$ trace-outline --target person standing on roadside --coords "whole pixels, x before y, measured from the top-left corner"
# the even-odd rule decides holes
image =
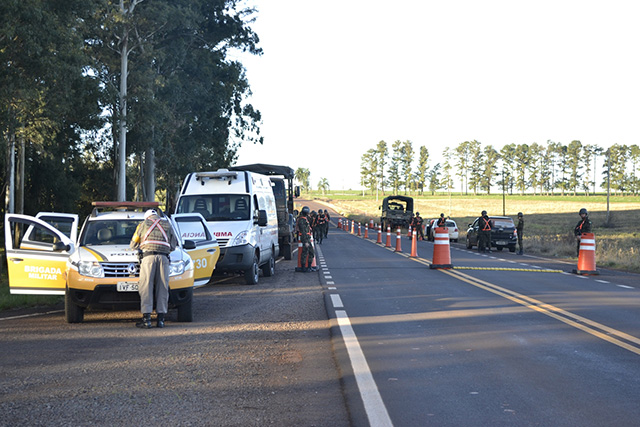
[[[413,227],[415,228],[416,232],[416,236],[418,240],[424,240],[423,225],[424,220],[417,211],[414,219],[413,222]]]
[[[166,314],[168,310],[170,254],[177,247],[177,240],[170,223],[166,217],[161,218],[155,210],[151,209],[145,212],[143,222],[138,225],[130,243],[131,249],[138,249],[141,253],[140,271],[138,287],[141,303],[142,320],[136,323],[136,327],[147,329],[152,327],[150,316],[154,306],[154,296],[156,302],[157,328],[163,328]]]
[[[301,210],[296,225],[297,230],[299,234],[300,242],[302,243],[301,262],[301,271],[304,272],[313,271],[311,268],[312,261],[315,255],[313,246],[311,242],[311,237],[312,231],[308,216],[309,214],[309,208],[305,205]]]
[[[579,257],[580,246],[581,236],[584,233],[590,233],[591,231],[592,224],[588,216],[588,212],[586,208],[582,208],[579,212],[581,219],[578,223],[574,229],[574,235],[576,236],[577,244],[577,256]]]
[[[486,210],[481,211],[481,217],[478,218],[478,250],[481,252],[485,252],[491,253],[491,231],[493,227],[493,223],[488,216]]]
[[[444,213],[441,213],[440,216],[437,221],[437,227],[446,227],[446,219]]]
[[[523,255],[523,228],[524,226],[523,215],[522,211],[517,214],[518,222],[516,226],[517,235],[517,239],[519,248],[518,255]]]
[[[319,208],[318,214],[316,220],[316,226],[314,230],[314,239],[318,242],[316,243],[322,244],[323,239],[325,234],[325,228],[327,227],[326,218],[323,210]]]
[[[327,208],[326,210],[325,208],[324,212],[326,220],[326,225],[324,229],[324,239],[327,239],[328,237],[328,232],[331,218]]]

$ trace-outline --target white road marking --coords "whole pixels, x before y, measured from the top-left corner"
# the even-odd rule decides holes
[[[332,302],[332,304],[334,308],[342,308],[344,307],[340,297],[338,294],[332,294],[330,295]]]
[[[328,275],[325,275],[324,278],[327,279],[332,279],[332,276]]]
[[[54,311],[50,311],[41,313],[37,313],[22,315],[3,318],[0,318],[0,321],[10,320],[24,318],[39,316],[50,314],[55,314],[64,312],[64,310],[56,310]]]
[[[329,285],[333,285],[336,283],[332,281],[327,281],[326,284]]]
[[[634,287],[625,285],[616,285],[619,287],[629,289],[635,289]]]
[[[371,427],[391,427],[393,426],[386,408],[370,370],[367,362],[346,312],[341,310],[336,312],[337,321],[352,365],[353,371],[369,422]]]
[[[610,283],[610,282],[603,280],[596,279],[595,281],[597,282],[606,284]]]
[[[334,290],[338,289],[334,286],[331,286],[327,288],[330,290]]]

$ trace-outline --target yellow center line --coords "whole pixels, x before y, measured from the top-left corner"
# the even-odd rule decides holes
[[[452,277],[521,305],[530,309],[558,320],[568,325],[611,343],[636,354],[640,356],[640,339],[631,335],[551,305],[535,299],[468,275],[458,271],[443,269],[439,269],[439,271]],[[433,263],[425,259],[410,257],[403,253],[399,254],[421,264],[428,266]],[[541,270],[531,270],[538,272]],[[634,343],[636,346],[629,344]],[[368,240],[372,243],[377,244]]]

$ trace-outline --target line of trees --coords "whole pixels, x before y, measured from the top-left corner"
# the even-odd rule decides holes
[[[227,166],[234,163],[241,142],[263,142],[259,133],[260,113],[245,101],[251,91],[242,64],[230,57],[231,50],[261,54],[258,37],[250,28],[255,11],[238,0],[36,0],[29,1],[5,0],[0,3],[0,141],[7,156],[0,156],[5,211],[34,213],[43,210],[85,212],[92,200],[153,200],[157,190],[164,190],[168,208],[186,172]]]
[[[380,141],[377,146],[366,151],[361,158],[361,179],[364,187],[372,192],[390,190],[396,194],[400,192],[423,194],[425,190],[434,194],[439,190],[454,191],[454,179],[460,184],[460,194],[489,194],[496,189],[504,190],[511,194],[515,192],[521,194],[529,193],[551,195],[582,194],[589,195],[595,193],[597,184],[605,188],[609,185],[613,193],[623,195],[630,194],[637,195],[640,191],[640,179],[638,175],[640,164],[640,149],[638,145],[625,145],[615,144],[606,149],[596,145],[583,145],[578,139],[565,144],[548,140],[546,144],[508,144],[498,150],[491,145],[483,145],[475,140],[462,142],[455,147],[446,147],[442,154],[443,162],[429,167],[429,153],[426,147],[420,146],[416,157],[411,141],[394,141],[390,149],[385,141]],[[602,163],[601,170],[597,170],[598,163]]]

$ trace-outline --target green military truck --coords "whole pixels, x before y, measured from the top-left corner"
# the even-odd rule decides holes
[[[380,222],[384,231],[389,225],[392,229],[401,228],[407,228],[410,224],[413,217],[413,198],[407,196],[395,195],[384,198],[381,206],[380,207],[381,213]]]
[[[241,171],[249,171],[269,176],[272,183],[272,187],[276,203],[278,226],[279,254],[284,256],[285,260],[292,260],[294,236],[295,222],[293,214],[294,206],[294,198],[299,196],[299,187],[293,187],[294,170],[288,166],[284,166],[264,164],[251,164],[247,165],[229,167],[228,170]]]

